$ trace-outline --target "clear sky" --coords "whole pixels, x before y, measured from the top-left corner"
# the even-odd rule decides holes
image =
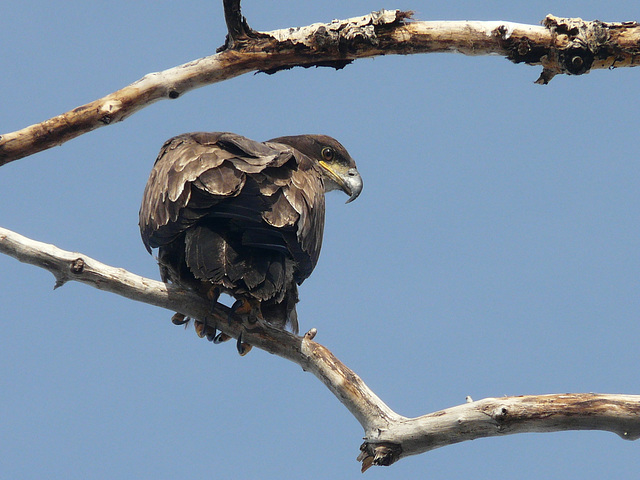
[[[323,133],[339,138],[356,160],[366,185],[358,201],[345,206],[343,194],[329,194],[323,252],[315,272],[302,286],[299,316],[302,331],[317,327],[317,339],[360,375],[397,413],[416,416],[484,397],[568,392],[639,393],[640,264],[639,69],[600,70],[581,77],[557,77],[547,86],[533,85],[541,67],[514,65],[502,58],[438,54],[360,60],[338,72],[328,69],[296,69],[271,76],[250,74],[191,92],[177,100],[159,102],[118,123],[0,169],[0,226],[157,280],[157,266],[140,241],[136,216],[147,175],[164,139],[187,131],[232,131],[257,140],[292,134]],[[0,479],[248,478],[289,479],[359,478],[358,450],[363,429],[317,379],[289,362],[256,350],[241,359],[231,342],[217,347],[170,323],[171,313],[72,282],[53,292],[54,278],[46,271],[0,255]],[[225,38],[221,1],[112,2],[4,2],[0,8],[0,133],[16,130],[97,99],[144,76],[213,53]],[[640,445],[605,432],[567,432],[480,439],[406,459],[389,468],[371,468],[366,477],[450,479],[635,478],[640,470]],[[600,2],[422,1],[334,1],[314,2],[245,0],[242,5],[251,27],[268,30],[360,15],[382,8],[412,9],[421,20],[504,20],[537,24],[548,14],[614,21],[640,20],[640,4],[635,1]]]

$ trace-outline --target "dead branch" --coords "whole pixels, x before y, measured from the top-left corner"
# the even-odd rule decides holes
[[[367,437],[361,448],[360,460],[363,472],[371,465],[388,465],[403,457],[428,451],[448,445],[478,438],[530,432],[551,432],[567,430],[602,430],[614,432],[624,439],[633,440],[640,438],[640,395],[614,395],[586,393],[572,394],[534,395],[483,399],[415,418],[399,420],[391,424],[379,439]]]
[[[410,21],[412,12],[383,10],[359,17],[261,33],[251,29],[240,12],[240,1],[225,0],[225,17],[229,31],[226,43],[219,53],[166,70],[146,75],[136,82],[104,97],[37,124],[0,136],[0,165],[51,148],[97,128],[123,120],[137,111],[161,99],[175,99],[193,89],[225,80],[253,71],[272,73],[297,66],[328,66],[340,69],[357,59],[382,55],[445,52],[455,52],[471,55],[500,54],[513,62],[544,66],[537,83],[547,84],[555,74],[584,74],[593,69],[636,66],[640,61],[640,26],[636,22],[610,23],[547,16],[541,27],[507,22],[442,21],[432,22]]]
[[[56,278],[55,289],[70,281],[77,281],[127,298],[167,309],[201,321],[206,325],[205,334],[213,339],[216,329],[236,339],[242,334],[243,341],[296,363],[306,371],[314,373],[340,400],[364,427],[365,431],[385,428],[386,424],[400,418],[373,393],[356,374],[341,363],[328,349],[313,341],[315,328],[302,337],[261,323],[242,326],[237,322],[228,322],[229,308],[219,302],[212,312],[210,303],[198,296],[179,287],[136,275],[123,269],[109,266],[82,254],[62,250],[53,245],[32,240],[6,229],[0,227],[0,251],[23,262],[49,270]]]
[[[228,36],[224,45],[217,54],[149,75],[107,96],[40,123],[0,136],[0,165],[58,145],[99,127],[120,121],[157,100],[174,99],[193,89],[253,71],[272,73],[297,66],[328,66],[340,69],[357,59],[381,55],[444,52],[456,52],[468,55],[500,54],[515,63],[544,66],[538,83],[548,83],[555,74],[581,75],[593,69],[639,65],[640,29],[636,22],[615,23],[593,22],[547,16],[542,27],[505,22],[412,22],[410,12],[384,10],[360,17],[262,33],[251,29],[240,13],[240,0],[224,0]],[[203,324],[202,335],[212,339],[218,329],[233,338],[241,336],[245,342],[294,362],[318,377],[350,411],[364,428],[365,441],[358,458],[364,471],[372,465],[389,465],[401,458],[466,440],[514,433],[588,429],[611,431],[630,441],[640,438],[640,395],[569,394],[492,398],[465,404],[416,418],[403,417],[392,410],[326,348],[314,341],[315,329],[300,337],[259,322],[253,326],[227,322],[228,308],[220,303],[212,312],[208,302],[188,291],[103,264],[82,254],[65,251],[0,228],[0,251],[21,261],[47,269],[56,277],[55,288],[73,280],[138,301],[168,309],[198,320]]]
[[[250,344],[294,362],[317,376],[349,410],[363,427],[365,440],[358,458],[364,471],[372,465],[390,465],[401,458],[459,442],[485,437],[528,432],[551,432],[569,430],[604,430],[616,433],[624,439],[633,440],[640,438],[640,395],[568,394],[490,398],[465,404],[415,418],[403,417],[392,410],[368,388],[364,382],[325,347],[314,341],[315,329],[300,337],[262,323],[247,325],[227,321],[228,308],[219,303],[212,313],[207,301],[174,285],[169,285],[103,264],[83,254],[64,251],[54,246],[32,240],[0,227],[0,251],[21,261],[44,268],[56,277],[56,287],[73,280],[141,302],[179,312],[205,323],[205,333],[211,338],[217,328],[236,339],[242,331],[243,339]]]

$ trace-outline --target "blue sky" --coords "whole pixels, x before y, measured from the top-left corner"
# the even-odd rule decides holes
[[[163,141],[182,132],[226,130],[260,140],[288,134],[325,133],[340,139],[358,163],[366,187],[357,202],[347,205],[338,193],[328,195],[325,239],[319,265],[302,287],[299,314],[302,332],[316,326],[319,340],[360,375],[379,396],[401,415],[415,416],[484,397],[568,392],[639,393],[640,189],[637,85],[640,69],[597,71],[581,77],[557,77],[546,87],[533,84],[541,68],[512,64],[502,58],[442,54],[362,59],[342,70],[296,69],[271,76],[251,74],[193,91],[177,100],[156,103],[124,121],[3,167],[0,174],[0,226],[148,277],[159,278],[156,265],[138,238],[137,211],[148,173]],[[0,255],[0,303],[3,313],[0,343],[0,478],[195,478],[357,478],[362,428],[322,384],[293,364],[255,349],[245,358],[238,357],[231,342],[217,347],[170,323],[171,313],[73,283],[53,292],[54,278],[47,272]],[[5,2],[0,8],[0,132],[9,132],[90,102],[151,73],[211,54],[225,39],[221,2],[179,2]],[[403,460],[388,469],[372,467],[367,478],[573,478],[633,478],[640,469],[639,445],[603,431],[508,436],[464,443]],[[243,10],[254,29],[269,30],[364,14],[382,8],[412,9],[420,20],[504,20],[536,24],[548,13],[609,21],[640,20],[638,2],[430,2],[246,1]]]

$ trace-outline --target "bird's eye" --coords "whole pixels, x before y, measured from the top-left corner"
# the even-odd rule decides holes
[[[323,159],[327,161],[331,161],[334,157],[334,150],[330,147],[324,147],[321,152]]]

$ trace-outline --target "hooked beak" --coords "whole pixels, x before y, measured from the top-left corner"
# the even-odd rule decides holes
[[[349,198],[346,203],[349,203],[356,199],[361,193],[363,186],[362,178],[356,168],[348,168],[344,173],[339,171],[324,161],[320,161],[319,164],[325,171],[330,179],[343,191],[349,196]]]

